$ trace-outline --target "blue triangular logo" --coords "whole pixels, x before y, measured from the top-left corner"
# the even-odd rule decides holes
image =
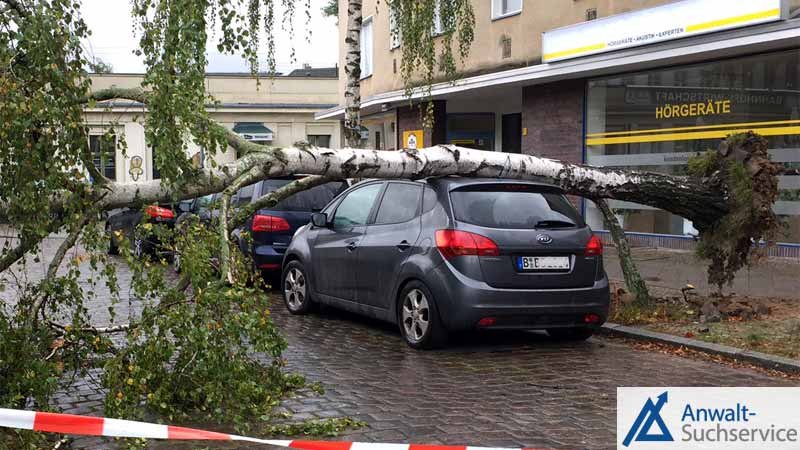
[[[657,397],[657,402],[654,403],[649,397],[646,402],[623,441],[623,446],[628,447],[633,441],[642,442],[670,442],[674,440],[661,415],[660,411],[667,402],[668,395],[666,391]],[[651,431],[654,426],[659,430],[652,434]]]

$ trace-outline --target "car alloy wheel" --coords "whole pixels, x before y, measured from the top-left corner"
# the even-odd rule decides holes
[[[430,326],[430,322],[431,314],[428,300],[422,291],[418,289],[411,289],[404,298],[402,312],[402,322],[407,338],[414,343],[418,343],[424,339]]]
[[[286,273],[284,280],[284,295],[287,306],[291,312],[301,312],[307,301],[307,286],[305,276],[299,268],[295,267],[291,267]]]

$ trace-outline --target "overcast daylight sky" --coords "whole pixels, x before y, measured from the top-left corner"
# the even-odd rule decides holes
[[[129,0],[83,0],[82,14],[93,35],[85,45],[88,54],[111,64],[115,73],[142,73],[144,69],[141,59],[133,54],[138,42],[138,37],[134,35]],[[280,20],[283,16],[282,2],[276,0],[276,50],[277,70],[283,73],[307,63],[315,67],[333,67],[338,61],[338,33],[335,19],[322,17],[321,9],[325,0],[311,0],[311,20],[310,27],[312,31],[310,42],[306,41],[307,31],[305,14],[299,5],[306,2],[298,1],[298,12],[295,21],[295,38],[293,43],[287,31],[281,29]],[[217,52],[215,42],[209,46],[209,61],[208,72],[249,72],[247,64],[238,56],[222,55]],[[296,62],[291,62],[291,49],[293,44],[296,52]],[[262,61],[266,60],[266,51],[262,51]],[[262,70],[266,70],[266,65],[262,64]]]

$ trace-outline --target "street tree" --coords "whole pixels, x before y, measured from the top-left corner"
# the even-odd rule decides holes
[[[147,411],[180,420],[190,417],[234,424],[240,431],[259,423],[271,433],[303,431],[271,424],[280,417],[274,410],[284,396],[306,385],[302,377],[286,373],[281,355],[286,345],[270,318],[268,298],[252,283],[251,267],[231,242],[231,231],[254,211],[234,209],[229,200],[238,188],[262,179],[298,174],[308,176],[256,201],[260,205],[272,205],[291,194],[329,180],[352,178],[421,178],[435,176],[495,177],[547,181],[568,193],[588,198],[630,201],[669,211],[691,220],[700,232],[701,253],[710,259],[709,281],[722,285],[750,260],[754,241],[770,240],[777,226],[772,207],[776,197],[778,167],[769,160],[764,139],[750,133],[731,137],[721,147],[694,158],[686,177],[573,164],[524,154],[514,155],[473,150],[450,145],[393,152],[354,148],[326,149],[300,143],[285,148],[250,143],[212,119],[205,110],[210,99],[204,85],[209,30],[218,25],[217,50],[242,55],[257,72],[259,49],[266,44],[269,64],[274,64],[275,0],[132,0],[132,11],[146,72],[141,88],[92,90],[82,43],[90,35],[77,0],[0,0],[0,213],[16,237],[5,240],[0,255],[0,283],[4,285],[39,256],[47,237],[58,231],[67,235],[45,260],[47,268],[42,279],[18,279],[14,299],[0,309],[0,407],[47,407],[62,375],[102,366],[106,414],[137,419]],[[102,229],[107,212],[118,207],[138,207],[190,198],[222,192],[219,219],[213,228],[191,221],[179,235],[153,225],[149,231],[182,253],[182,273],[176,277],[165,261],[134,258],[122,235],[122,258],[110,259],[106,254],[110,237]],[[159,149],[156,156],[162,179],[135,183],[108,180],[95,164],[96,156],[90,152],[83,110],[117,98],[141,102],[148,146]],[[463,42],[471,40],[471,8],[466,0],[395,1],[400,29],[411,61],[424,61],[422,73],[406,72],[410,91],[458,68],[453,55],[463,54]],[[238,157],[231,163],[197,167],[186,154],[190,138],[210,155],[230,147]],[[132,273],[129,301],[137,304],[138,312],[122,319],[114,312],[123,298],[115,271],[123,263]],[[94,324],[86,306],[89,301],[106,301],[114,323],[101,327]],[[0,439],[37,447],[42,436],[16,431]],[[428,35],[436,20],[442,20],[446,46],[456,45],[455,53]],[[353,423],[345,420],[308,425],[315,431],[334,431]],[[308,4],[302,1],[282,0],[288,21]],[[357,55],[348,54],[349,77],[359,73]],[[348,20],[348,36],[355,31],[361,12],[353,9],[353,24]],[[113,151],[125,152],[124,139],[118,139]],[[350,8],[361,7],[359,0],[350,0]]]

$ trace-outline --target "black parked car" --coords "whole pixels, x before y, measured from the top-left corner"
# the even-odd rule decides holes
[[[167,246],[162,246],[158,239],[151,233],[139,226],[141,224],[161,224],[173,229],[176,219],[176,215],[170,205],[150,205],[143,208],[125,208],[114,213],[108,217],[105,228],[110,240],[108,254],[118,254],[119,248],[119,237],[126,237],[132,244],[133,253],[137,258],[146,255],[157,255],[172,256]]]
[[[476,329],[543,329],[556,338],[586,339],[606,320],[609,303],[609,287],[602,260],[602,244],[557,187],[529,182],[454,178],[435,178],[419,182],[399,181],[370,181],[353,186],[312,218],[312,223],[299,229],[285,253],[282,287],[287,308],[294,314],[306,313],[316,303],[323,303],[396,323],[408,344],[417,349],[441,345],[449,331]]]
[[[343,182],[330,182],[295,194],[283,200],[273,207],[259,210],[239,229],[233,233],[238,239],[239,246],[243,253],[252,257],[256,269],[260,271],[265,281],[275,287],[280,284],[281,265],[284,254],[297,229],[309,223],[313,212],[319,211],[348,186]],[[232,204],[236,207],[241,207],[293,181],[296,178],[283,178],[261,181],[243,188],[232,199]],[[251,239],[245,239],[241,231],[249,231]]]

